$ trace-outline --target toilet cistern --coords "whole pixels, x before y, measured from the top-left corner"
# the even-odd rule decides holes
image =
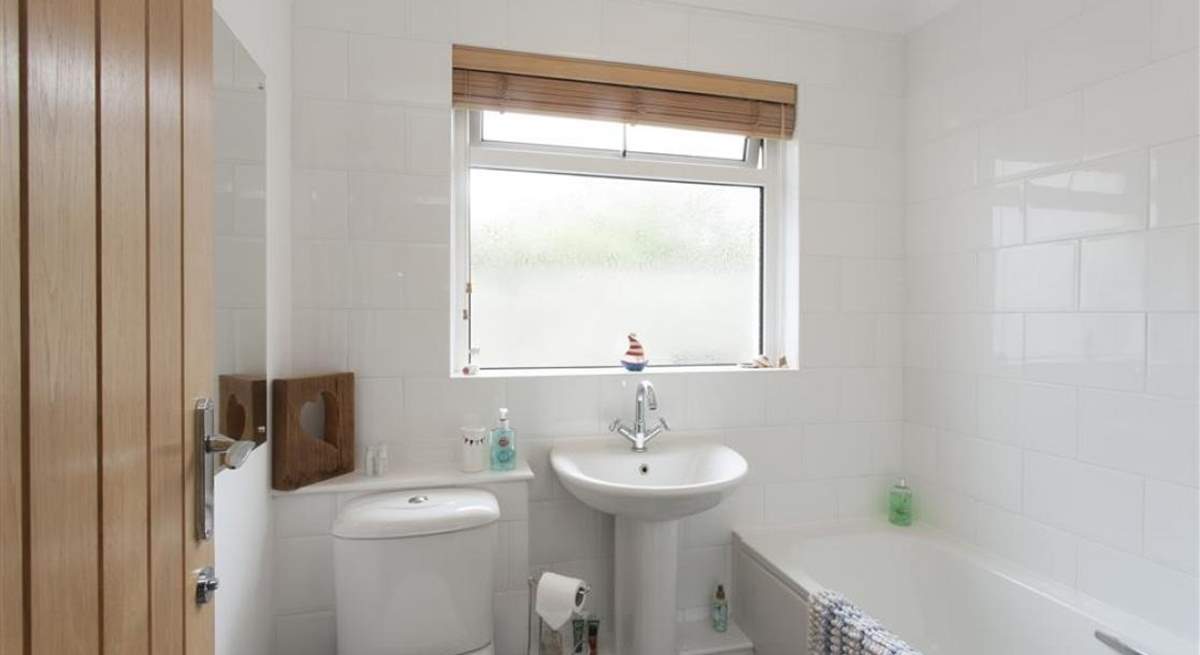
[[[646,410],[657,411],[658,405],[655,391],[653,386],[649,381],[643,380],[638,385],[635,397],[635,418],[633,427],[626,426],[620,418],[614,420],[610,426],[610,431],[619,433],[631,442],[633,452],[646,453],[646,445],[654,438],[663,432],[671,429],[665,418],[659,417],[658,424],[647,433],[646,428]]]

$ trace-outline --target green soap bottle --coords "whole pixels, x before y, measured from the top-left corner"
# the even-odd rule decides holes
[[[912,521],[912,492],[905,479],[901,478],[891,489],[889,495],[889,523],[900,526],[910,526]]]
[[[490,435],[491,455],[491,470],[496,471],[503,471],[514,470],[516,463],[516,454],[515,433],[511,427],[509,421],[507,408],[500,408],[499,413],[499,425],[492,430]]]
[[[714,595],[712,603],[712,626],[715,631],[723,633],[727,631],[728,623],[728,603],[723,585],[719,584]]]

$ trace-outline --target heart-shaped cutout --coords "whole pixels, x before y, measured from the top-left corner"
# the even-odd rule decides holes
[[[301,407],[300,414],[300,426],[303,432],[313,439],[320,440],[325,440],[326,414],[325,400],[322,393],[314,400],[305,402]]]
[[[223,409],[223,414],[225,426],[224,433],[236,439],[243,439],[246,423],[246,410],[234,394],[230,394],[225,400],[225,405]]]

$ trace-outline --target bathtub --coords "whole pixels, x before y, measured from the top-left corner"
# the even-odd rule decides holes
[[[807,598],[821,588],[841,593],[926,655],[1116,655],[1120,652],[1100,642],[1094,634],[1098,630],[1114,636],[1147,655],[1197,655],[1197,644],[1055,583],[1035,578],[1017,567],[922,527],[898,528],[875,521],[816,525],[797,528],[759,528],[734,531],[734,618],[755,644],[755,655],[806,655],[807,649]]]

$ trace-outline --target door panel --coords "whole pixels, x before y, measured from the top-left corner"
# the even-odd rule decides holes
[[[21,292],[20,115],[21,90],[20,81],[20,41],[17,0],[0,0],[0,451],[3,455],[0,459],[0,655],[16,655],[22,652],[25,617],[23,602],[24,579],[23,474],[24,453],[22,433],[22,356],[20,296]]]
[[[101,0],[99,23],[99,148],[100,352],[101,508],[102,532],[101,579],[103,652],[136,655],[148,653],[149,596],[147,560],[148,493],[147,442],[148,397],[147,380],[146,199],[146,0]]]
[[[182,379],[182,222],[181,7],[180,0],[154,0],[149,2],[148,21],[148,205],[149,327],[150,459],[149,463],[151,532],[150,539],[151,652],[157,655],[177,655],[183,652],[184,584],[173,584],[184,570],[184,540],[191,537],[183,523],[184,491],[182,483],[184,406]]]
[[[148,654],[209,655],[213,652],[213,605],[195,606],[193,570],[212,564],[212,543],[197,541],[192,527],[191,408],[197,396],[211,396],[212,308],[211,167],[211,6],[208,0],[0,0],[0,453],[0,655]]]
[[[213,165],[212,138],[212,0],[183,0],[183,22],[187,27],[183,36],[183,235],[185,247],[183,251],[184,343],[184,399],[189,405],[198,397],[212,397],[214,320],[212,207],[213,199],[212,176]],[[188,602],[189,611],[185,616],[187,652],[212,653],[214,646],[214,613],[212,604],[200,606]],[[195,448],[184,448],[185,503],[184,508],[185,524],[189,530],[195,522],[194,479],[196,469]],[[214,562],[214,549],[211,541],[195,541],[189,533],[185,558],[188,568],[194,571]],[[185,421],[185,443],[195,443],[194,423]]]
[[[92,655],[100,650],[99,578],[97,308],[95,14],[91,0],[43,0],[26,2],[26,100],[27,177],[26,234],[27,405],[28,493],[26,512],[29,532],[29,638],[35,652],[63,655]]]

